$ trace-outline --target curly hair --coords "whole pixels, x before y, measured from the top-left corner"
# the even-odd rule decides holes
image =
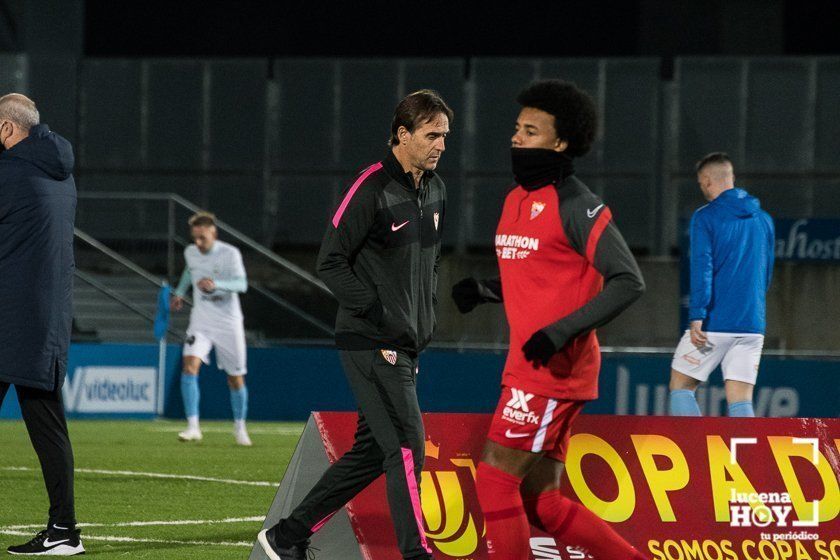
[[[535,108],[546,112],[554,116],[556,133],[559,138],[568,142],[567,154],[572,157],[579,157],[588,153],[595,139],[598,123],[596,105],[591,96],[572,83],[557,79],[551,79],[534,82],[518,94],[517,101],[521,106]]]

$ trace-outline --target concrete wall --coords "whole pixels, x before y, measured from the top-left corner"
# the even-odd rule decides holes
[[[768,298],[768,327],[766,348],[793,350],[823,350],[840,351],[840,330],[833,328],[836,317],[840,316],[840,266],[809,264],[778,263]],[[608,346],[639,346],[674,347],[683,329],[679,324],[680,309],[679,260],[675,259],[640,259],[640,265],[647,284],[647,290],[643,297],[613,322],[598,331],[601,344]],[[438,342],[492,342],[503,343],[507,341],[507,329],[502,306],[484,304],[468,315],[460,315],[449,297],[450,286],[465,276],[489,276],[494,273],[495,261],[489,257],[452,257],[444,259],[438,299],[440,303]]]
[[[840,59],[811,57],[749,58],[677,58],[673,77],[663,77],[659,58],[285,59],[108,59],[79,57],[75,40],[58,43],[44,30],[41,44],[24,55],[0,55],[0,87],[30,93],[39,104],[43,120],[75,143],[80,191],[175,192],[222,215],[226,221],[269,246],[318,244],[328,212],[356,170],[383,157],[392,108],[403,95],[420,87],[438,88],[457,112],[440,171],[449,188],[450,211],[444,231],[444,243],[460,253],[491,243],[500,203],[510,179],[508,148],[517,91],[533,79],[560,77],[577,83],[592,95],[599,107],[601,127],[592,151],[576,163],[580,176],[611,206],[631,247],[643,254],[669,255],[678,242],[678,223],[700,203],[692,164],[707,151],[726,149],[734,157],[739,184],[757,195],[773,217],[840,217],[840,165],[836,156],[840,89]],[[79,222],[95,236],[112,239],[159,235],[159,220],[134,208],[126,220],[111,211],[95,212],[89,199]],[[68,19],[76,21],[78,3],[67,2]]]
[[[766,343],[767,349],[840,351],[840,330],[834,328],[834,319],[840,315],[840,265],[777,262],[768,299],[768,329]],[[683,329],[680,325],[680,266],[678,258],[640,258],[639,262],[648,288],[643,297],[611,323],[599,330],[600,343],[607,346],[637,346],[667,348],[674,347]],[[438,330],[434,342],[438,344],[506,344],[508,329],[502,305],[484,304],[465,316],[459,313],[450,298],[451,286],[465,276],[488,277],[496,275],[496,260],[490,249],[480,254],[459,255],[454,252],[444,253],[439,282]],[[270,288],[290,301],[316,312],[316,316],[329,325],[334,321],[333,307],[320,295],[291,275],[278,273],[278,269],[246,252],[246,265],[250,279]],[[261,300],[254,291],[243,296],[248,329],[264,329],[273,336],[296,338],[321,335],[297,329],[292,316]],[[78,251],[79,265],[103,273],[126,273],[123,269],[95,253],[83,249]],[[148,269],[163,273],[165,252],[148,248],[144,251],[124,252],[129,257]],[[314,271],[317,248],[287,250],[283,254],[305,270]],[[177,271],[182,266],[179,253]]]

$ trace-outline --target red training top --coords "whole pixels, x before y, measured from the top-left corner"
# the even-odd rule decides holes
[[[592,400],[598,397],[598,376],[601,362],[598,340],[594,329],[615,317],[642,293],[644,284],[636,262],[613,222],[610,209],[577,178],[571,175],[561,182],[533,189],[518,186],[508,193],[497,229],[495,241],[504,304],[510,327],[510,347],[503,375],[503,384],[551,398],[571,400]],[[548,366],[537,369],[525,359],[521,346],[538,330],[543,330],[560,350],[549,362]]]

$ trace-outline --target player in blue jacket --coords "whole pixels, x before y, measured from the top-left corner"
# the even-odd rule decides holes
[[[754,416],[752,399],[763,346],[766,323],[766,295],[771,280],[774,258],[774,227],[771,217],[760,208],[758,199],[735,187],[733,165],[726,153],[716,152],[705,156],[696,166],[698,180],[702,193],[709,203],[694,212],[690,227],[691,243],[690,254],[691,282],[689,326],[673,355],[670,388],[670,415],[701,416],[694,391],[719,364],[723,373],[729,416]]]

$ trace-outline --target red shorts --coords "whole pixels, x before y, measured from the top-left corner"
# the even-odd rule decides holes
[[[488,439],[506,447],[536,453],[545,453],[547,457],[564,462],[569,442],[571,425],[582,409],[585,401],[555,399],[533,394],[511,387],[502,385],[502,393],[489,430]]]

